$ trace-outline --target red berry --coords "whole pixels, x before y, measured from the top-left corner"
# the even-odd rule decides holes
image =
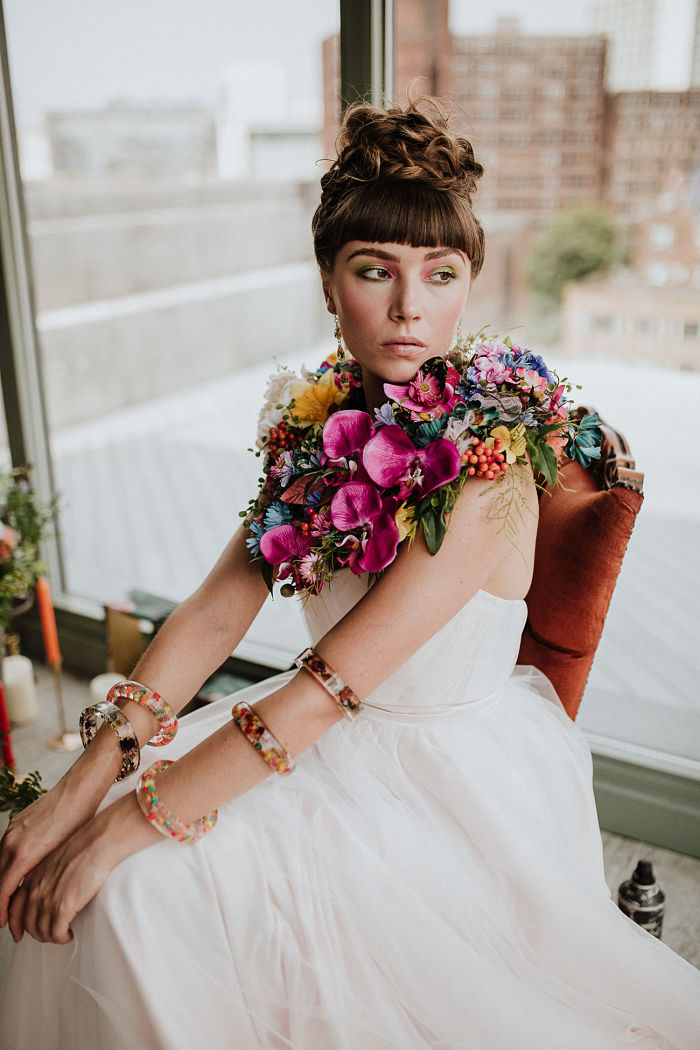
[[[468,476],[473,476],[476,472],[475,468],[472,466],[470,466],[467,471]]]

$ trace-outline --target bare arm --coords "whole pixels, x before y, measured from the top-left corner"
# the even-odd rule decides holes
[[[134,670],[133,677],[161,693],[175,711],[179,711],[212,672],[227,658],[243,637],[265,599],[266,587],[245,546],[245,531],[241,528],[234,536],[202,585],[172,613]],[[0,845],[0,927],[6,923],[9,898],[26,874],[63,841],[93,816],[120,769],[121,758],[111,728],[103,727],[89,748],[79,756],[69,770],[51,790],[13,819]],[[157,721],[146,709],[131,701],[124,708],[142,745],[157,731]]]
[[[454,510],[443,548],[432,558],[421,541],[401,550],[395,562],[371,590],[317,645],[318,652],[348,680],[362,700],[447,622],[481,587],[487,587],[505,571],[509,581],[520,572],[517,597],[525,595],[530,577],[536,527],[536,498],[533,484],[527,484],[527,497],[533,513],[521,531],[519,549],[515,552],[494,521],[487,520],[488,499],[479,499],[482,482],[470,483]],[[70,939],[69,925],[73,916],[97,891],[111,869],[123,858],[161,838],[144,819],[132,792],[101,812],[28,877],[11,904],[11,930],[17,939],[25,929],[39,939],[62,943]],[[159,777],[159,794],[168,807],[190,822],[247,791],[273,773],[235,726],[229,722]],[[255,708],[290,754],[298,755],[344,717],[311,675],[300,671],[291,682],[259,702]]]

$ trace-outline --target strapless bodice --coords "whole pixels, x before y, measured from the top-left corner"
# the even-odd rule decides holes
[[[444,714],[477,703],[481,706],[496,700],[514,668],[527,612],[524,600],[507,600],[480,589],[457,613],[366,699],[362,710],[366,717],[384,718],[383,710],[391,717],[397,714],[433,715]],[[360,600],[367,590],[367,579],[343,570],[317,597],[308,600],[305,606],[305,617],[314,644]],[[401,615],[411,615],[408,608]]]

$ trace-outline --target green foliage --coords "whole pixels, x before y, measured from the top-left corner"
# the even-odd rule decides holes
[[[10,819],[21,811],[37,798],[47,791],[41,785],[40,776],[37,771],[30,773],[21,781],[16,780],[13,773],[7,766],[3,765],[0,769],[0,812],[9,811]]]
[[[31,590],[44,567],[39,558],[39,544],[47,525],[55,517],[55,508],[42,509],[37,505],[36,497],[25,468],[20,468],[7,472],[0,472],[0,580],[0,626],[6,629],[10,626],[13,603]]]
[[[574,206],[559,213],[550,227],[541,233],[535,242],[525,264],[525,272],[530,287],[551,307],[558,307],[565,284],[611,268],[618,260],[616,229],[613,222],[605,210],[595,204]]]

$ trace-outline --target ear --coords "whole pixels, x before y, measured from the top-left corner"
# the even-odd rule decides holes
[[[322,271],[321,275],[323,292],[328,312],[332,314],[337,314],[337,311],[332,291],[331,278],[329,274]]]

